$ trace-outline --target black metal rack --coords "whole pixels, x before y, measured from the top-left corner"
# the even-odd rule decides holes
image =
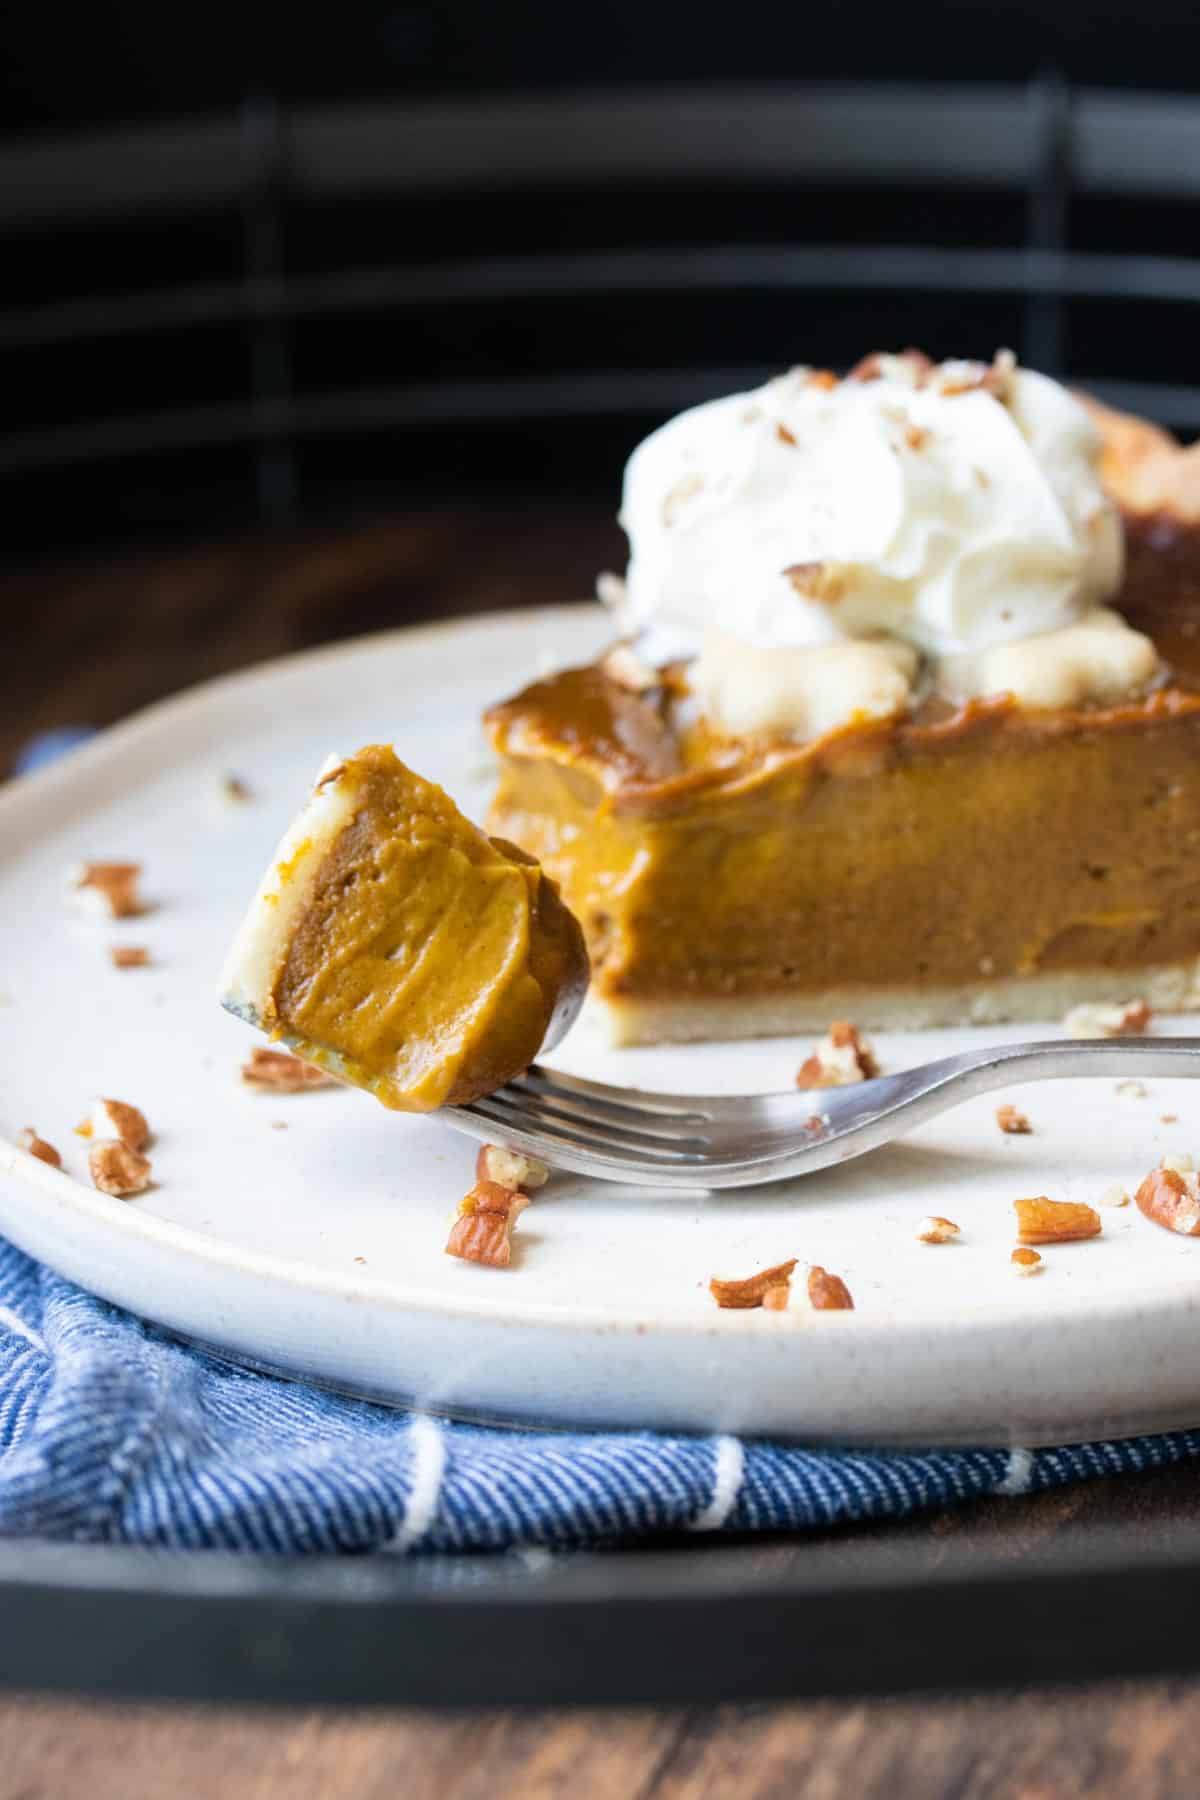
[[[1182,96],[1076,89],[1052,75],[1025,86],[772,85],[724,89],[642,88],[287,110],[267,97],[249,100],[238,117],[12,145],[0,152],[0,236],[25,296],[0,313],[0,371],[14,400],[0,465],[35,509],[76,472],[106,469],[117,501],[150,462],[160,483],[190,454],[233,455],[263,518],[287,518],[313,491],[304,463],[325,442],[358,473],[377,465],[396,481],[481,479],[516,435],[615,420],[616,436],[600,439],[610,487],[619,445],[648,420],[798,359],[835,363],[930,320],[936,352],[987,351],[1006,339],[1030,362],[1185,431],[1200,426],[1200,383],[1188,380],[1189,304],[1200,298],[1194,219],[1200,188],[1200,102]]]
[[[0,1546],[0,1586],[6,1629],[0,1637],[0,1685],[182,1700],[439,1706],[567,1704],[614,1705],[942,1691],[1194,1671],[1198,1660],[1192,1623],[1200,1590],[1200,1548],[1194,1527],[1177,1528],[1167,1546],[1128,1526],[1035,1549],[1026,1555],[906,1538],[899,1545],[857,1540],[483,1559],[285,1558],[47,1545]]]

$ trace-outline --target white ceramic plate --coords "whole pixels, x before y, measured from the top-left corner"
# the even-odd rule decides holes
[[[1049,1442],[1200,1423],[1200,1242],[1172,1237],[1129,1208],[1105,1209],[1102,1239],[1046,1251],[1044,1274],[1022,1281],[1010,1270],[1015,1196],[1095,1200],[1116,1180],[1133,1185],[1166,1149],[1200,1149],[1200,1097],[1187,1082],[1156,1082],[1142,1098],[1119,1097],[1111,1080],[1013,1090],[1036,1126],[1032,1137],[1002,1137],[990,1101],[969,1104],[895,1147],[803,1181],[709,1196],[661,1195],[559,1175],[523,1218],[510,1271],[486,1270],[443,1255],[449,1215],[469,1184],[476,1146],[436,1121],[393,1116],[349,1089],[270,1098],[242,1088],[236,1074],[254,1036],[217,1007],[214,984],[224,948],[277,839],[326,753],[385,739],[481,818],[491,779],[478,713],[550,663],[585,658],[604,640],[605,624],[591,608],[560,608],[394,633],[276,663],[196,690],[143,714],[55,767],[0,791],[0,1231],[54,1268],[149,1319],[239,1356],[359,1392],[459,1413],[595,1425],[737,1430],[825,1439],[922,1443]],[[737,1092],[788,1085],[806,1045],[793,1041],[610,1052],[582,1025],[552,1060],[602,1079],[677,1090]],[[74,1127],[97,1091],[138,1104],[155,1127],[154,1189],[127,1204],[94,1192]],[[812,1314],[798,1282],[789,1312],[718,1313],[706,1289],[709,1275],[741,1276],[792,1255],[842,1274],[857,1302],[853,1314]],[[64,869],[79,857],[141,859],[153,912],[109,925],[73,917],[63,902]],[[884,1066],[896,1068],[979,1040],[968,1030],[879,1039]],[[60,1146],[69,1172],[60,1174],[10,1147],[26,1123]],[[961,1242],[932,1248],[916,1241],[918,1220],[933,1211],[960,1223]],[[117,940],[149,945],[154,967],[117,972],[106,951]],[[216,800],[220,777],[231,770],[253,787],[253,803],[232,811]]]

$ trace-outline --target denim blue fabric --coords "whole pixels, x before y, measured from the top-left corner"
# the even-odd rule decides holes
[[[1059,1450],[889,1451],[811,1449],[769,1442],[645,1433],[557,1433],[473,1427],[359,1402],[251,1372],[178,1344],[44,1269],[0,1239],[0,1535],[276,1552],[475,1551],[598,1543],[690,1528],[724,1533],[819,1528],[961,1502],[983,1494],[1025,1492],[1106,1474],[1176,1463],[1200,1455],[1200,1433],[1188,1432]]]
[[[28,741],[18,753],[14,763],[14,772],[20,774],[28,773],[47,765],[88,740],[94,733],[92,728],[84,726],[63,726],[40,734]]]

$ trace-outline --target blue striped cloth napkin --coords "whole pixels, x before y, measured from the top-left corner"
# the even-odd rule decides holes
[[[42,1268],[0,1239],[0,1535],[276,1552],[487,1551],[534,1545],[567,1547],[687,1530],[709,1533],[821,1528],[963,1502],[980,1495],[1025,1493],[1097,1476],[1172,1464],[1200,1454],[1200,1431],[1058,1450],[881,1451],[817,1450],[777,1443],[645,1433],[565,1433],[479,1428],[360,1402],[253,1373],[174,1342]]]
[[[615,1432],[559,1433],[473,1427],[355,1401],[238,1368],[173,1341],[44,1269],[0,1238],[0,1535],[281,1552],[468,1551],[592,1544],[681,1531],[728,1533],[810,1529],[905,1515],[990,1494],[1016,1495],[1105,1475],[1174,1464],[1200,1455],[1200,1431],[1053,1450],[884,1451],[815,1449],[734,1438]],[[22,766],[31,767],[69,746],[62,739],[29,747]]]

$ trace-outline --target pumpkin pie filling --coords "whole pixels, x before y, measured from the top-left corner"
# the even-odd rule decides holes
[[[232,949],[222,983],[223,1004],[342,1080],[364,1087],[390,1108],[415,1111],[468,1102],[512,1079],[564,1033],[580,1008],[587,981],[587,961],[580,930],[550,881],[525,852],[484,835],[460,814],[445,792],[408,770],[390,748],[373,745],[327,769],[276,855]]]
[[[1160,488],[1123,491],[1112,415],[1100,415],[1106,488],[1120,505],[1129,554],[1123,583],[1108,583],[1051,633],[968,645],[970,657],[922,657],[906,702],[880,717],[863,708],[807,736],[803,723],[828,712],[825,677],[796,706],[797,729],[730,729],[715,713],[730,687],[700,688],[705,656],[656,658],[641,681],[614,664],[563,671],[490,710],[485,721],[501,764],[489,826],[539,858],[583,923],[593,963],[593,993],[617,1042],[755,1035],[823,1027],[830,1017],[848,1016],[869,1027],[1059,1017],[1076,1002],[1143,996],[1158,1010],[1194,1004],[1200,982],[1200,642],[1191,634],[1200,611],[1200,517],[1185,517],[1177,493],[1179,448],[1156,433]],[[803,674],[824,651],[790,650]],[[988,691],[998,669],[1017,691]]]

